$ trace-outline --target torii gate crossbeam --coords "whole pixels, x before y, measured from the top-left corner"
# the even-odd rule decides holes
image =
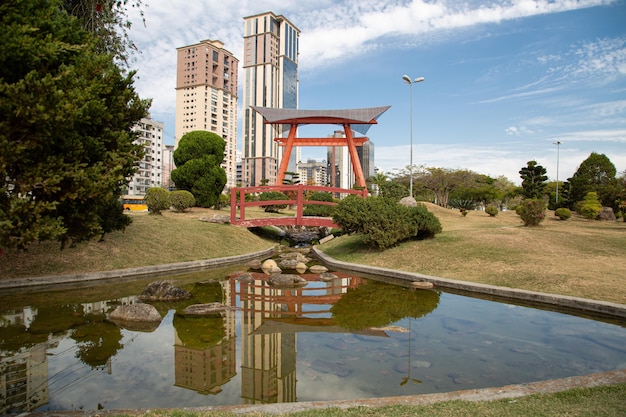
[[[377,118],[391,106],[360,109],[332,110],[313,110],[281,109],[251,106],[256,111],[263,116],[266,124],[282,125],[284,132],[288,127],[289,131],[287,138],[274,138],[279,145],[285,147],[278,171],[277,184],[282,184],[287,170],[293,146],[347,146],[357,186],[365,188],[366,184],[361,164],[358,157],[357,148],[367,141],[368,137],[353,137],[353,130],[358,131],[365,134],[371,125],[377,124]],[[296,138],[298,126],[305,124],[334,124],[343,126],[345,138]]]

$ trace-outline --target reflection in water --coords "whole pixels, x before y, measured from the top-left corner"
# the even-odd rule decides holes
[[[149,328],[119,327],[106,320],[106,314],[119,305],[138,302],[134,293],[109,301],[82,301],[79,292],[50,293],[48,297],[13,299],[0,297],[0,304],[13,310],[0,311],[0,413],[36,410],[106,409],[230,405],[360,398],[448,391],[496,386],[577,375],[626,367],[626,332],[623,327],[552,312],[426,290],[415,290],[335,272],[336,278],[322,283],[317,274],[302,274],[309,284],[298,288],[279,288],[270,286],[264,273],[250,273],[245,280],[236,273],[227,280],[209,280],[204,276],[170,278],[193,294],[190,300],[178,303],[154,303],[163,316],[160,326]],[[217,302],[228,306],[221,315],[189,317],[182,312],[189,305]]]

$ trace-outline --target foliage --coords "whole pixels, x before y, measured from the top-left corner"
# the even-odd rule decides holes
[[[215,133],[204,131],[193,131],[186,134],[180,139],[179,144],[173,155],[174,162],[177,168],[172,171],[171,177],[175,184],[177,189],[190,191],[194,195],[197,206],[208,208],[213,206],[217,203],[227,181],[225,170],[220,165],[224,160],[225,141]]]
[[[171,204],[171,193],[163,188],[156,187],[152,187],[147,189],[145,196],[145,201],[148,208],[148,212],[152,214],[161,214],[161,211],[168,210]]]
[[[132,143],[136,136],[130,128],[146,114],[150,103],[139,98],[133,87],[134,71],[124,76],[111,56],[100,53],[94,37],[80,28],[77,20],[68,16],[55,1],[31,0],[1,3],[0,11],[2,29],[0,36],[0,155],[0,246],[24,248],[31,242],[58,239],[63,247],[69,242],[75,243],[101,235],[112,227],[125,226],[123,210],[108,212],[120,195],[120,191],[134,171],[135,162],[141,158],[141,147]]]
[[[94,34],[98,39],[98,51],[114,56],[117,60],[127,64],[131,53],[137,49],[126,32],[131,28],[131,23],[128,17],[128,6],[138,9],[143,18],[143,12],[141,8],[142,0],[62,0],[62,5],[68,13],[78,18],[83,29]]]
[[[391,199],[395,201],[399,201],[403,198],[409,195],[408,189],[403,185],[398,182],[394,181],[387,181],[379,183],[379,190],[378,195],[381,197]]]
[[[569,193],[568,201],[571,209],[576,203],[583,200],[586,195],[590,192],[596,192],[600,201],[603,206],[611,207],[616,210],[617,206],[615,201],[623,191],[623,187],[616,178],[616,168],[606,155],[593,152],[579,167],[572,177],[568,179]]]
[[[183,212],[188,209],[195,205],[195,199],[192,193],[186,190],[177,190],[170,193],[170,200],[171,206],[175,211],[179,212]]]
[[[214,207],[217,210],[221,210],[221,209],[229,206],[230,204],[230,195],[228,194],[221,193],[218,198],[218,200]]]
[[[389,285],[379,281],[371,280],[356,288],[352,288],[331,307],[331,312],[341,327],[352,331],[375,327],[384,327],[405,318],[418,318],[426,316],[437,308],[441,296],[435,291],[408,291],[402,286]],[[369,314],[362,314],[365,310]]]
[[[404,206],[391,199],[380,197],[363,198],[355,196],[348,196],[340,202],[333,212],[333,221],[337,224],[347,233],[360,233],[364,235],[364,242],[369,245],[383,249],[394,245],[404,240],[414,237],[420,238],[431,237],[437,233],[441,232],[441,225],[437,218],[423,206],[411,207]]]
[[[374,176],[368,178],[367,181],[369,185],[368,189],[369,189],[370,194],[376,196],[380,195],[381,186],[389,181],[387,175],[381,172],[377,172]]]
[[[522,180],[522,193],[525,198],[530,199],[537,199],[542,198],[545,192],[546,182],[548,178],[546,174],[547,170],[542,166],[538,165],[536,161],[532,160],[527,162],[527,166],[522,168],[519,172]]]
[[[434,193],[436,197],[436,203],[443,208],[448,206],[451,194],[456,190],[463,188],[468,188],[476,184],[478,174],[468,170],[457,170],[431,167],[426,169],[423,173],[419,174],[416,179],[420,186]]]
[[[602,209],[602,205],[598,198],[598,194],[595,192],[588,192],[585,196],[579,208],[579,214],[588,219],[595,219],[598,215]]]
[[[276,191],[267,191],[269,192],[264,192],[259,195],[259,200],[262,201],[285,200],[289,200],[288,196],[280,192]],[[265,211],[267,212],[278,213],[280,210],[288,208],[287,204],[281,205],[269,205],[265,206]]]
[[[499,211],[498,207],[497,207],[493,205],[490,205],[485,208],[485,211],[489,216],[494,217],[498,215]]]
[[[311,216],[330,217],[332,216],[333,206],[327,205],[320,205],[306,204],[303,211],[303,216]],[[307,200],[317,201],[332,202],[333,200],[332,194],[327,192],[314,192]]]
[[[571,216],[571,212],[568,208],[562,207],[555,210],[555,216],[556,216],[561,220],[566,220],[570,218]]]
[[[521,218],[525,226],[531,227],[538,226],[545,218],[546,209],[546,205],[543,200],[537,199],[524,199],[521,204],[517,206],[516,211]]]

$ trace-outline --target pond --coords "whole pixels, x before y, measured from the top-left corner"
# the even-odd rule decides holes
[[[164,319],[157,325],[140,328],[121,327],[107,320],[106,314],[121,304],[131,304],[151,280],[131,281],[90,287],[42,292],[0,293],[0,414],[36,411],[188,407],[367,398],[442,392],[508,385],[626,368],[626,330],[623,322],[597,320],[524,306],[432,290],[419,290],[339,272],[328,282],[319,281],[319,274],[302,274],[308,285],[297,288],[271,288],[264,273],[252,273],[249,280],[238,279],[237,267],[166,278],[193,293],[192,299],[181,303],[154,303]],[[176,313],[189,304],[216,301],[232,306],[221,316],[193,318]]]

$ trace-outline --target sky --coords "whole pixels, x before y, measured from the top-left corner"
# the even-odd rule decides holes
[[[134,22],[128,34],[139,50],[130,66],[137,71],[135,86],[142,98],[152,98],[151,118],[165,123],[164,143],[174,144],[176,48],[208,39],[224,41],[225,48],[243,62],[243,17],[271,11],[284,16],[300,29],[299,66],[299,108],[309,110],[391,106],[366,134],[375,145],[375,166],[391,175],[409,166],[412,151],[413,166],[467,169],[494,177],[503,176],[519,185],[519,170],[532,160],[545,167],[550,180],[566,181],[592,152],[604,154],[615,164],[618,174],[626,170],[626,0],[430,0],[201,0],[143,0],[144,23],[134,9],[129,12]],[[331,135],[340,126],[302,126],[299,137]],[[303,158],[325,159],[325,148],[306,147],[302,151]],[[424,76],[425,80],[410,86],[401,79],[406,74],[413,79]],[[237,148],[241,149],[242,127],[238,128]],[[240,67],[240,97],[243,71]]]

